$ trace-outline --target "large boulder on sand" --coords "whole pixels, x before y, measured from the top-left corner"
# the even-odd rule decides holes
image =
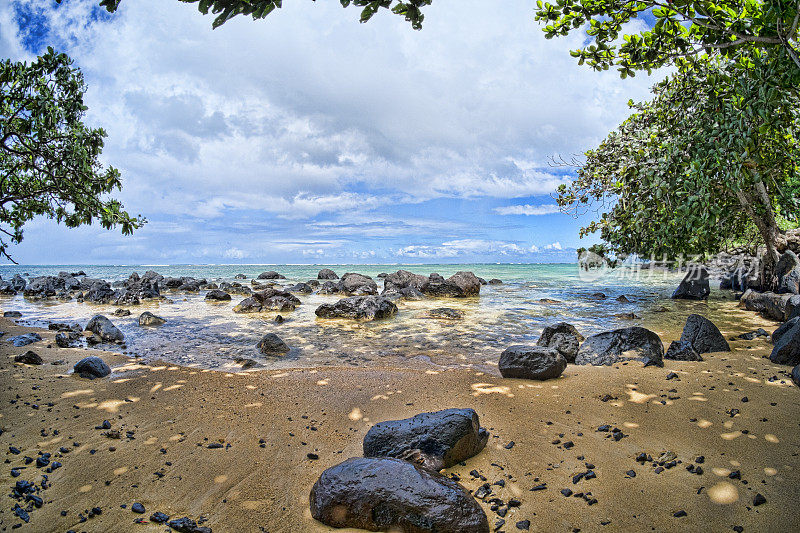
[[[29,350],[24,353],[14,357],[14,362],[26,364],[31,365],[41,365],[43,362],[42,358],[36,353],[30,350]]]
[[[316,309],[315,314],[321,318],[345,318],[361,320],[371,320],[389,318],[393,316],[397,313],[397,306],[392,302],[385,298],[377,296],[358,296],[356,297],[344,298],[333,304],[322,304]]]
[[[673,299],[681,299],[702,300],[708,298],[710,291],[709,274],[705,267],[698,265],[693,265],[688,268],[686,275],[674,292],[672,296]]]
[[[498,365],[501,375],[505,378],[517,378],[537,380],[545,380],[557,378],[566,368],[567,362],[564,356],[553,347],[515,345],[507,348],[502,352]]]
[[[262,354],[269,355],[281,355],[289,352],[290,350],[289,346],[277,335],[273,333],[267,333],[260,341],[257,345],[257,347]]]
[[[798,386],[800,386],[800,364],[797,364],[793,369],[791,374],[793,382]]]
[[[96,315],[86,324],[85,331],[93,332],[99,340],[105,342],[121,342],[125,339],[123,333],[106,317],[102,315]]]
[[[782,364],[795,366],[800,364],[800,320],[790,329],[781,335],[775,345],[770,355],[770,361],[777,364]]]
[[[773,333],[771,337],[771,341],[773,344],[777,344],[782,336],[793,328],[796,324],[800,323],[800,317],[796,317],[780,325]]]
[[[561,322],[545,327],[536,345],[554,348],[565,358],[568,363],[574,363],[580,345],[585,339],[577,330],[574,326],[565,322]]]
[[[695,352],[699,354],[714,352],[722,352],[731,351],[728,343],[717,327],[709,320],[702,316],[693,314],[688,317],[681,336],[680,340],[690,343]]]
[[[778,280],[778,293],[785,293],[798,294],[798,283],[800,283],[800,260],[794,252],[790,250],[786,250],[776,263],[775,270],[775,275]]]
[[[83,359],[74,365],[74,372],[84,378],[90,379],[106,377],[112,372],[110,368],[100,357],[92,356]]]
[[[322,268],[318,273],[317,279],[322,280],[335,280],[340,278],[332,269]]]
[[[367,433],[363,442],[363,453],[365,457],[392,457],[410,461],[429,470],[436,471],[453,466],[479,453],[485,446],[489,436],[487,431],[480,427],[478,415],[473,409],[449,409],[440,411],[418,414],[410,418],[377,423]]]
[[[469,492],[456,482],[443,476],[399,459],[389,458],[351,458],[324,471],[313,487],[310,494],[310,508],[312,517],[329,526],[339,528],[347,527],[375,531],[400,531],[418,533],[489,533],[488,519],[481,507]]]
[[[377,295],[377,285],[375,281],[368,276],[356,273],[346,273],[341,278],[337,285],[338,291],[350,295]]]
[[[667,350],[664,358],[669,360],[688,361],[703,361],[703,358],[694,349],[691,342],[687,341],[672,341]]]
[[[146,311],[141,314],[138,319],[138,324],[143,327],[152,326],[158,326],[162,325],[167,322],[164,318],[157,316],[150,312]]]
[[[584,341],[580,348],[575,360],[575,364],[584,365],[611,365],[615,363],[630,360],[638,360],[647,365],[663,366],[664,347],[660,338],[656,333],[641,327],[630,327],[601,333],[591,336]]]
[[[771,292],[762,293],[749,289],[740,297],[739,306],[751,311],[755,311],[766,317],[774,320],[783,321],[787,320],[794,316],[800,314],[800,295],[782,294],[778,294]]]

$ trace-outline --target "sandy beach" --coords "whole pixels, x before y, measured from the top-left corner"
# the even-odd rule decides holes
[[[50,488],[41,493],[45,505],[31,512],[30,523],[24,524],[11,511],[14,501],[4,493],[0,525],[4,531],[20,523],[20,531],[164,531],[164,525],[148,523],[152,512],[204,521],[214,531],[334,531],[311,519],[307,494],[321,471],[350,457],[360,456],[363,436],[373,423],[451,407],[472,407],[490,434],[489,445],[465,464],[446,470],[470,490],[503,480],[482,503],[493,527],[501,520],[488,502],[493,496],[522,503],[509,509],[499,530],[516,531],[516,522],[530,520],[530,531],[725,531],[741,525],[744,531],[790,531],[800,529],[800,519],[793,511],[800,484],[800,433],[797,420],[800,392],[787,376],[788,368],[770,364],[768,339],[732,342],[732,353],[708,354],[704,362],[666,361],[665,368],[643,367],[638,363],[599,367],[570,365],[560,379],[543,382],[509,379],[480,371],[336,368],[227,373],[153,363],[146,365],[112,352],[54,347],[54,332],[39,331],[45,340],[20,349],[2,342],[1,440],[6,460],[0,473],[7,490],[19,479],[39,482],[43,471],[22,459],[50,452],[63,466],[48,474]],[[107,379],[86,380],[70,373],[73,364],[88,353],[101,355],[114,371]],[[721,329],[727,337],[772,323],[743,311]],[[680,464],[657,473],[654,465],[635,461],[642,451],[655,459],[671,450]],[[45,360],[41,367],[13,363],[13,356],[32,348]],[[33,331],[2,318],[0,329],[10,335]],[[573,475],[587,471],[587,462],[598,477],[573,483]],[[562,494],[562,489],[591,494],[596,503]],[[598,427],[620,428],[624,437],[618,440]],[[134,502],[145,505],[144,515],[130,511]],[[687,471],[688,464],[702,467],[702,476]],[[766,504],[753,506],[756,493],[765,496]],[[667,344],[678,332],[659,332]],[[96,506],[103,513],[80,522]],[[112,430],[95,429],[108,419]]]

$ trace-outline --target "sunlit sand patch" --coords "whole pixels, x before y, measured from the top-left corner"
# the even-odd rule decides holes
[[[734,460],[730,460],[729,463],[734,467],[740,467],[741,465],[742,464],[738,461]]]
[[[165,392],[168,391],[176,390],[181,388],[184,386],[181,384],[174,384],[163,389]]]
[[[98,406],[99,405],[95,402],[89,402],[85,403],[80,403],[76,404],[77,407],[81,409],[94,408]]]
[[[733,440],[737,438],[742,435],[741,431],[737,431],[733,432],[720,434],[720,437],[725,440]]]
[[[157,443],[158,441],[157,437],[153,436],[151,436],[142,443],[145,445],[152,445]]]
[[[86,395],[94,393],[94,389],[82,389],[80,390],[70,391],[62,393],[61,398],[63,399],[72,398],[77,396]]]
[[[357,421],[362,419],[363,418],[363,414],[361,410],[357,407],[356,407],[351,410],[351,411],[348,416],[349,419],[353,421]]]
[[[174,371],[176,370],[180,370],[180,367],[176,366],[172,366],[166,369],[169,370]]]
[[[63,437],[59,435],[50,440],[37,442],[37,446],[40,447],[45,447],[50,446],[62,441]]]
[[[175,442],[180,441],[183,437],[183,435],[179,434],[177,434],[172,436],[167,439],[171,442]]]
[[[713,425],[713,422],[709,421],[705,419],[702,419],[697,422],[698,427],[705,429]]]
[[[267,502],[263,501],[248,500],[241,503],[241,507],[246,510],[257,510],[264,507]]]
[[[723,423],[723,425],[726,429],[730,429],[733,427],[734,423],[733,421],[727,421]]]
[[[219,475],[214,478],[214,482],[218,484],[219,484],[223,483],[227,481],[228,477],[227,475]]]
[[[721,482],[712,487],[708,491],[708,495],[712,502],[719,504],[731,504],[736,502],[739,498],[738,492],[735,486],[727,482]]]
[[[387,400],[389,399],[387,395],[386,395],[378,394],[380,395],[376,395],[371,398],[371,401],[375,401],[380,399]]]
[[[329,381],[326,379],[321,379],[323,380],[319,380],[315,383],[319,386],[325,386],[329,384]]]
[[[766,434],[764,437],[766,441],[776,444],[780,442],[779,440],[775,435],[771,434]]]
[[[731,470],[726,468],[714,467],[712,470],[714,474],[720,477],[727,477],[731,472]]]
[[[114,475],[121,475],[127,472],[128,471],[128,467],[123,467],[125,466],[117,468],[113,471]]]
[[[167,366],[165,365],[161,366],[150,367],[151,372],[159,371],[167,369]]]
[[[150,389],[150,393],[153,393],[160,389],[162,386],[162,382],[156,382],[156,384]]]
[[[471,394],[474,396],[478,396],[482,394],[501,394],[506,396],[510,398],[514,397],[514,394],[510,392],[510,387],[506,386],[501,386],[492,384],[484,383],[476,383],[471,386],[474,392]]]
[[[764,473],[769,476],[774,476],[778,474],[778,470],[774,468],[768,467],[767,467],[763,469]]]
[[[431,370],[427,370],[426,369],[425,374],[432,375],[436,375],[440,373],[437,371]]]
[[[642,404],[647,403],[651,399],[657,396],[654,394],[644,394],[632,389],[625,392],[629,395],[628,401],[633,403]]]
[[[250,390],[255,390],[257,387],[253,385],[246,385],[246,388]]]
[[[114,380],[111,382],[117,384],[128,382],[126,381],[131,381],[131,378],[122,378]]]
[[[624,422],[623,425],[625,427],[631,429],[639,428],[640,426],[640,424],[632,422]]]
[[[281,373],[273,374],[269,377],[276,378],[280,378],[288,376],[290,374],[287,372],[283,372]]]
[[[78,492],[82,493],[86,493],[92,490],[92,485],[90,484],[86,484],[88,485],[84,485],[78,488]]]
[[[261,407],[263,406],[263,402],[253,402],[255,403],[251,403],[244,406],[246,408],[254,408]]]
[[[126,402],[123,400],[106,400],[97,405],[97,410],[104,410],[110,413],[116,413],[121,405],[122,405]]]

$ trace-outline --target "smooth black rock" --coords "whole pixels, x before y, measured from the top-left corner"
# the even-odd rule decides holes
[[[111,368],[100,358],[95,356],[91,356],[83,359],[74,365],[74,372],[84,378],[92,379],[106,377],[111,373]]]
[[[16,347],[20,347],[28,345],[42,340],[42,338],[39,334],[34,332],[35,333],[28,333],[8,338],[7,341],[12,343],[12,345]]]
[[[767,501],[765,497],[761,494],[757,493],[754,498],[753,501],[753,505],[755,506],[759,506],[766,503]]]
[[[260,274],[259,275],[257,279],[264,280],[286,279],[285,276],[281,275],[278,273],[274,271],[267,271]]]
[[[332,304],[322,304],[316,309],[315,314],[321,318],[344,318],[360,320],[373,320],[393,317],[397,312],[397,306],[392,302],[385,298],[377,296],[358,296],[342,299]]]
[[[694,349],[690,341],[672,341],[666,352],[664,358],[669,360],[688,361],[703,361],[703,358]]]
[[[591,336],[583,342],[576,357],[575,363],[581,365],[611,365],[620,361],[636,360],[644,362],[646,366],[650,365],[663,366],[664,348],[660,338],[656,333],[641,327],[631,327],[605,332]]]
[[[317,279],[322,280],[335,280],[340,278],[332,269],[322,268],[318,273]]]
[[[141,314],[138,319],[138,324],[143,327],[158,326],[162,325],[167,322],[164,318],[157,316],[150,312],[145,311]]]
[[[138,514],[143,514],[147,511],[146,510],[143,504],[136,502],[137,503],[133,503],[131,507],[131,511]]]
[[[214,289],[207,292],[205,296],[205,300],[226,301],[231,301],[231,296],[227,292],[218,289]]]
[[[465,297],[478,296],[480,293],[481,284],[479,279],[472,272],[460,271],[449,278],[445,279],[441,276],[437,274],[431,274],[426,285],[420,291],[427,295],[441,297]]]
[[[124,335],[108,318],[102,315],[95,315],[86,325],[85,330],[93,333],[101,340],[107,342],[120,342],[124,340]]]
[[[395,530],[418,533],[426,532],[449,533],[489,533],[489,527],[487,517],[479,504],[464,488],[452,480],[403,460],[391,458],[352,458],[324,471],[313,487],[310,494],[310,505],[312,517],[326,525],[339,528],[348,527],[379,531]]]
[[[407,419],[381,422],[371,427],[363,441],[363,453],[365,457],[392,457],[407,460],[428,469],[436,471],[452,466],[477,454],[485,447],[488,439],[488,432],[481,427],[477,413],[471,409],[448,409],[446,410],[419,414]]]
[[[798,386],[800,386],[800,364],[797,364],[793,369],[791,374],[793,382]]]
[[[34,352],[30,350],[14,357],[14,362],[21,363],[31,365],[41,365],[43,362],[42,358]]]
[[[714,352],[721,352],[730,351],[730,346],[718,328],[709,320],[702,316],[693,314],[688,317],[681,336],[680,341],[689,342],[694,350],[699,354]]]
[[[377,284],[371,277],[356,273],[345,273],[336,285],[338,291],[350,295],[377,295]]]
[[[794,366],[800,364],[800,320],[790,329],[781,335],[775,344],[770,356],[770,361],[777,364],[782,364]]]
[[[489,285],[499,285],[503,284],[502,280],[495,278],[491,279],[488,282]]]
[[[688,268],[686,275],[674,292],[672,296],[673,299],[683,299],[700,300],[707,299],[710,293],[709,276],[707,269],[705,267],[697,265],[693,265]]]
[[[174,530],[180,533],[212,533],[211,528],[207,527],[198,526],[195,521],[187,517],[176,519],[174,519],[167,522],[167,525]]]
[[[8,318],[21,318],[22,316],[21,312],[17,311],[6,311],[3,313],[3,317]]]
[[[543,346],[556,349],[565,358],[568,363],[574,363],[576,357],[581,343],[586,339],[581,335],[573,325],[565,322],[560,322],[555,324],[545,327],[537,343],[538,346]]]
[[[796,317],[792,319],[787,321],[777,328],[773,333],[771,337],[771,341],[773,344],[777,344],[782,336],[792,329],[796,324],[800,323],[800,317]]]
[[[515,345],[505,349],[502,353],[498,364],[501,375],[505,378],[518,378],[538,380],[554,379],[561,375],[566,368],[567,364],[566,358],[553,347]]]
[[[281,355],[289,352],[290,348],[280,337],[273,333],[267,333],[260,341],[257,346],[257,347],[262,354],[271,355]]]
[[[288,289],[289,291],[294,292],[305,294],[310,294],[313,292],[313,288],[307,283],[297,283]]]

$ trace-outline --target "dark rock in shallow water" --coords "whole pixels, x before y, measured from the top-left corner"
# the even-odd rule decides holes
[[[796,324],[800,323],[800,317],[796,317],[780,325],[773,333],[771,337],[771,341],[773,344],[777,344],[782,336],[793,328]]]
[[[491,279],[488,282],[489,285],[498,285],[503,284],[502,280],[495,278]]]
[[[586,365],[611,365],[618,362],[629,360],[638,360],[644,362],[646,366],[650,365],[663,366],[664,349],[660,337],[655,333],[642,327],[631,327],[605,332],[591,336],[584,341],[580,348],[575,360],[575,364]]]
[[[341,278],[336,286],[339,292],[354,295],[377,295],[377,283],[368,276],[356,273],[346,273]]]
[[[248,278],[247,275],[241,273],[234,275],[234,279],[243,280]]]
[[[465,297],[478,296],[480,293],[481,284],[479,279],[471,272],[460,271],[455,274],[446,280],[437,274],[431,274],[427,284],[420,290],[425,294],[433,296],[446,297]]]
[[[292,292],[296,292],[306,294],[311,294],[313,291],[312,287],[306,283],[298,283],[288,289],[288,290]]]
[[[796,322],[793,327],[781,335],[776,343],[770,355],[770,359],[773,363],[790,365],[794,366],[800,364],[800,322]]]
[[[205,300],[224,301],[230,301],[232,297],[228,293],[222,290],[216,289],[214,290],[210,290],[205,296]]]
[[[412,462],[424,468],[435,471],[450,467],[479,453],[486,445],[488,438],[488,432],[480,426],[478,415],[473,409],[449,409],[441,411],[419,414],[407,419],[381,422],[370,428],[363,442],[363,452],[365,457],[394,457]]]
[[[92,379],[106,377],[111,373],[111,369],[101,358],[94,356],[90,356],[79,361],[74,367],[74,372],[84,378]]]
[[[337,528],[348,527],[379,531],[401,531],[417,533],[489,533],[489,527],[486,515],[475,499],[459,484],[445,477],[402,460],[390,458],[352,458],[324,471],[313,487],[310,494],[310,505],[312,517],[325,524]]]
[[[376,296],[360,296],[342,299],[333,304],[322,304],[316,309],[315,313],[318,317],[325,318],[345,318],[361,320],[371,320],[389,318],[393,316],[397,313],[397,306],[389,300],[385,298]]]
[[[330,269],[324,268],[319,271],[318,274],[317,279],[322,280],[335,280],[340,278],[334,271]]]
[[[131,315],[131,311],[126,309],[118,308],[113,313],[114,316],[121,317],[129,316]]]
[[[271,355],[281,355],[289,352],[290,349],[280,337],[273,333],[267,333],[260,341],[257,346],[257,347],[262,354]]]
[[[689,267],[686,275],[674,292],[672,296],[673,299],[681,299],[702,300],[708,298],[710,293],[709,274],[705,267],[697,265],[693,265]]]
[[[430,310],[428,314],[430,317],[434,318],[451,320],[455,320],[462,319],[464,315],[462,312],[455,309],[449,308],[436,308]]]
[[[17,311],[7,311],[3,313],[3,317],[8,318],[21,318],[22,316],[21,312]]]
[[[16,347],[20,347],[28,345],[42,340],[42,338],[39,334],[34,332],[35,333],[28,333],[8,338],[7,341],[12,343]]]
[[[725,352],[730,351],[730,346],[718,328],[709,320],[697,314],[693,314],[688,317],[681,336],[680,340],[691,343],[693,349],[699,354],[714,352]]]
[[[95,315],[86,325],[85,330],[94,333],[101,341],[110,342],[120,342],[124,340],[124,335],[108,318],[102,315]]]
[[[296,306],[301,304],[300,300],[295,296],[288,292],[271,288],[263,291],[253,293],[251,297],[247,298],[238,304],[233,310],[236,313],[242,313],[259,312],[265,310],[272,310],[284,312],[294,310]]]
[[[384,277],[384,292],[391,291],[399,291],[405,288],[413,288],[418,291],[422,291],[429,281],[428,277],[403,270],[399,270]]]
[[[263,280],[286,279],[285,276],[281,275],[278,273],[274,271],[267,271],[260,274],[259,275],[257,279]]]
[[[568,363],[574,363],[580,345],[585,339],[577,330],[574,326],[565,322],[561,322],[545,327],[537,343],[538,346],[544,346],[554,348],[565,358]]]
[[[665,359],[683,361],[703,361],[703,358],[694,349],[690,341],[672,341],[664,357]]]
[[[331,281],[324,281],[321,286],[319,290],[319,294],[334,294],[339,292],[339,289],[337,285]]]
[[[40,365],[43,363],[42,359],[39,355],[34,352],[29,350],[23,354],[18,355],[14,357],[14,362],[21,363],[31,365]]]
[[[150,312],[144,312],[139,316],[138,320],[139,326],[158,326],[162,325],[167,322],[164,318],[157,316]]]
[[[539,380],[554,379],[561,375],[567,366],[567,362],[564,356],[554,348],[539,346],[530,347],[521,345],[507,347],[502,353],[498,364],[501,375],[505,378],[517,378]]]

